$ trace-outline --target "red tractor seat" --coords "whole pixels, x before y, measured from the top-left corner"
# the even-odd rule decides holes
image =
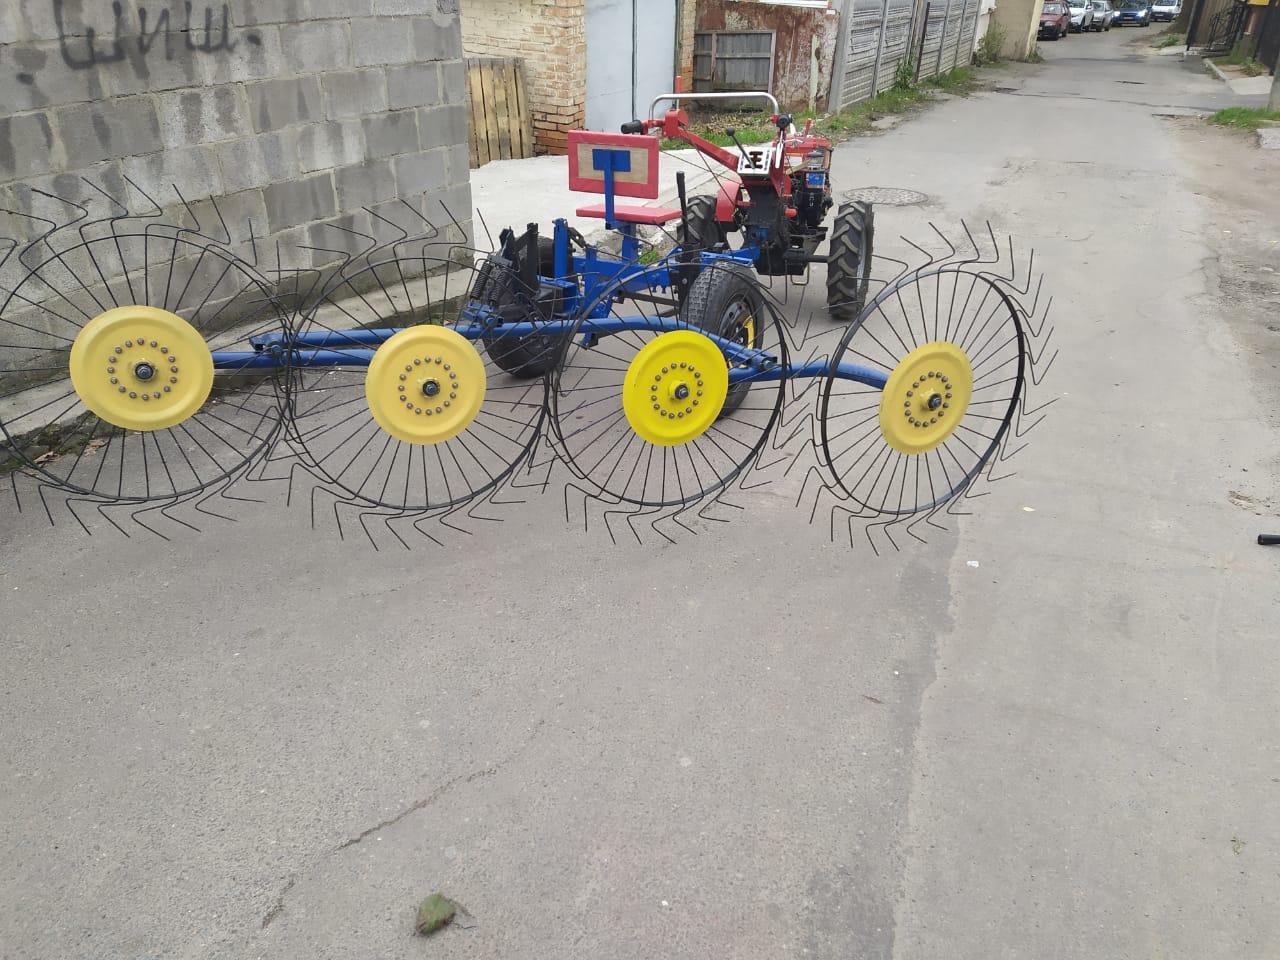
[[[635,206],[616,204],[614,208],[614,220],[619,222],[650,225],[662,225],[681,218],[681,211],[677,209]],[[587,218],[604,219],[606,215],[606,208],[604,203],[577,208],[576,216]]]

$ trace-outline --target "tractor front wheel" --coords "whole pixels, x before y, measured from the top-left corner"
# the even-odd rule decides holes
[[[847,323],[857,317],[865,304],[868,293],[874,234],[874,211],[871,203],[858,201],[840,205],[832,233],[827,269],[828,311],[834,319]]]
[[[724,227],[716,218],[717,198],[712,195],[702,194],[687,199],[687,236],[683,225],[677,228],[677,241],[682,250],[712,250],[727,241],[727,233]]]
[[[681,310],[681,319],[692,327],[752,349],[761,349],[764,337],[764,299],[759,283],[749,268],[738,264],[717,264],[706,267],[692,283]],[[751,387],[750,382],[743,381],[729,386],[720,417],[733,413],[742,403]],[[726,360],[731,368],[735,365]]]

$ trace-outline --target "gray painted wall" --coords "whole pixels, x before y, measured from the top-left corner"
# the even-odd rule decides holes
[[[337,254],[300,250],[301,245],[342,246],[341,235],[323,224],[336,221],[360,227],[371,220],[362,207],[388,208],[398,197],[416,203],[434,223],[446,222],[440,200],[464,226],[450,229],[454,240],[469,232],[468,121],[457,0],[239,0],[210,4],[171,0],[0,0],[0,207],[48,215],[51,207],[32,188],[80,200],[94,196],[81,176],[123,196],[126,176],[166,206],[176,204],[175,186],[189,202],[214,197],[237,238],[246,236],[249,219],[256,234],[282,243],[298,267],[333,261]],[[29,219],[0,217],[0,235],[21,239],[37,228]]]
[[[672,91],[676,71],[675,58],[676,17],[675,0],[586,0],[587,74],[585,125],[588,129],[617,132],[622,123],[637,117],[647,117],[650,104],[655,95]],[[633,98],[633,25],[636,51],[636,82]]]

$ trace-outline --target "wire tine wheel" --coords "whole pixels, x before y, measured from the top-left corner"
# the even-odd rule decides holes
[[[551,366],[555,338],[494,336],[484,341],[458,333],[479,324],[542,323],[545,319],[535,295],[521,287],[514,269],[497,258],[441,238],[434,227],[419,220],[417,233],[376,244],[347,262],[324,287],[299,322],[289,363],[287,452],[293,460],[289,475],[291,495],[301,480],[310,480],[310,508],[313,525],[330,511],[340,534],[345,534],[344,518],[354,517],[375,547],[388,540],[409,547],[398,526],[402,523],[433,539],[427,520],[456,528],[461,513],[474,519],[501,519],[476,512],[481,503],[492,503],[539,441],[546,415],[546,382],[540,371]]]
[[[551,378],[550,405],[554,450],[573,476],[565,488],[566,516],[572,516],[574,500],[581,501],[584,526],[588,526],[593,506],[602,510],[610,537],[616,540],[611,520],[624,517],[632,534],[640,540],[640,523],[671,539],[656,523],[666,518],[692,532],[684,518],[689,511],[715,503],[754,466],[779,421],[786,383],[779,374],[788,361],[787,338],[778,311],[749,268],[715,263],[702,269],[680,301],[658,306],[626,292],[658,286],[647,274],[633,275],[604,291],[598,303],[613,301],[606,317],[588,303],[564,342]],[[624,321],[620,330],[610,321]]]
[[[901,523],[909,536],[922,541],[924,527],[945,528],[936,519],[943,510],[956,514],[960,499],[981,495],[980,481],[1004,479],[996,468],[1022,449],[1019,439],[1041,421],[1040,410],[1026,407],[1029,388],[1040,382],[1056,354],[1047,355],[1049,300],[1041,303],[1039,277],[1033,282],[1034,252],[1020,273],[1010,240],[1002,245],[988,226],[989,245],[976,241],[966,228],[967,244],[957,247],[938,234],[948,246],[940,255],[913,244],[928,259],[886,284],[845,331],[831,357],[819,402],[819,457],[825,482],[813,509],[826,496],[831,499],[831,536],[844,524],[852,544],[854,520],[863,521],[872,547],[878,549],[873,533],[879,531],[895,549],[894,528]],[[876,372],[886,381],[882,389],[841,378],[840,368],[856,365]]]
[[[89,531],[77,506],[90,505],[124,533],[107,508],[120,507],[141,525],[163,536],[150,514],[155,511],[184,526],[193,526],[171,511],[177,504],[191,502],[204,514],[221,515],[206,502],[246,474],[271,448],[284,421],[273,369],[255,367],[253,337],[286,329],[287,319],[266,278],[237,249],[215,203],[189,204],[176,191],[166,208],[131,183],[114,193],[88,181],[75,198],[31,190],[27,212],[6,211],[12,233],[0,253],[0,429],[22,472],[34,480],[51,522],[54,504],[63,505]]]

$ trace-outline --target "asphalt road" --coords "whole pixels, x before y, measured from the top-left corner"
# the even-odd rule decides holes
[[[1035,251],[1054,293],[1059,357],[1041,394],[1059,398],[1018,468],[949,533],[883,556],[833,543],[795,509],[788,480],[746,496],[746,516],[671,546],[620,544],[567,527],[556,493],[440,549],[380,552],[308,527],[306,507],[247,509],[240,520],[168,543],[48,528],[30,513],[0,515],[0,625],[5,637],[0,709],[0,957],[236,957],[707,958],[1275,957],[1280,951],[1278,554],[1252,542],[1276,516],[1277,359],[1277,218],[1253,215],[1248,183],[1278,174],[1243,138],[1166,116],[1223,103],[1221,85],[1171,59],[1138,55],[1132,30],[1042,44],[1047,64],[994,70],[997,89],[937,106],[886,134],[840,147],[834,169],[839,186],[896,186],[927,193],[927,205],[880,210],[877,240],[887,254],[907,249],[896,237],[987,220]],[[427,944],[412,937],[414,904],[437,889],[461,901],[471,917]]]

